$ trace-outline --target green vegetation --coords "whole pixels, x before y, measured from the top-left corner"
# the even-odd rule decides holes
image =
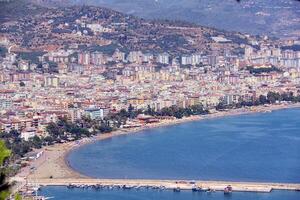
[[[0,47],[0,57],[5,57],[5,55],[8,51],[5,47],[1,46]]]
[[[18,193],[16,193],[15,196],[15,200],[22,200],[22,196]]]
[[[282,50],[287,50],[300,51],[300,45],[294,44],[296,45],[286,46],[281,47]]]
[[[155,113],[154,114],[154,115],[161,116],[172,116],[177,118],[180,119],[184,117],[188,117],[194,115],[204,115],[209,114],[209,111],[203,108],[204,107],[200,104],[196,105],[190,106],[189,107],[183,108],[176,106],[172,106],[168,108],[163,108],[162,110]]]
[[[217,110],[221,111],[227,109],[239,108],[247,106],[249,107],[261,105],[272,104],[283,101],[288,102],[294,102],[292,103],[300,102],[300,95],[296,96],[291,92],[286,92],[281,94],[276,92],[268,92],[267,96],[261,95],[260,95],[258,99],[251,101],[247,101],[240,99],[239,102],[234,104],[228,105],[223,102],[220,102],[216,107]]]
[[[84,51],[94,52],[96,51],[101,52],[108,55],[113,55],[116,49],[118,49],[123,52],[128,52],[128,49],[124,48],[117,44],[113,43],[111,44],[102,46],[98,45],[93,45],[88,47],[85,45],[80,45],[80,47],[79,48]]]
[[[44,55],[42,54],[46,54],[45,53],[41,51],[38,51],[34,52],[17,52],[17,56],[18,54],[17,58],[19,59],[28,60],[32,63],[38,64],[39,62],[38,57]]]
[[[152,108],[149,105],[146,110],[135,110],[130,104],[128,110],[129,111],[123,110],[121,112],[125,117],[130,118],[135,118],[139,115],[137,114],[144,114],[154,116],[167,116],[174,117],[179,119],[184,117],[188,117],[194,115],[204,115],[209,113],[209,111],[203,108],[204,107],[200,104],[197,105],[189,106],[185,108],[179,107],[174,105],[174,106],[164,108],[160,109],[162,110],[156,111]]]
[[[2,166],[5,160],[6,159],[10,156],[11,152],[10,150],[6,148],[5,144],[1,139],[0,142],[0,165]]]
[[[174,48],[183,47],[183,46],[188,44],[187,40],[182,36],[178,34],[169,34],[171,35],[166,35],[161,38],[158,39],[156,43],[163,51],[168,51],[171,49],[169,48]]]
[[[83,120],[82,124],[81,125],[74,123],[72,123],[65,118],[61,118],[57,123],[50,123],[47,127],[47,131],[49,134],[47,140],[50,144],[54,142],[59,142],[62,140],[70,140],[70,138],[74,138],[75,140],[79,139],[83,137],[90,137],[91,133],[88,131],[87,127],[92,127],[91,123],[95,123],[91,121],[87,121],[90,119],[86,119],[86,121]]]
[[[4,142],[5,141],[0,140],[0,176],[0,200],[2,200],[6,199],[9,195],[9,185],[6,181],[7,172],[7,168],[5,165],[5,160],[8,159],[11,154],[11,151],[8,149],[7,148]]]
[[[49,67],[49,73],[58,73],[58,64],[56,62],[48,61]]]
[[[267,73],[275,71],[276,72],[280,72],[280,70],[274,66],[273,66],[269,68],[254,68],[253,66],[249,66],[248,65],[247,70],[249,70],[251,74],[256,74]]]
[[[37,140],[42,140],[38,137],[35,137],[28,141],[25,141],[19,137],[20,135],[17,131],[13,130],[8,133],[4,132],[0,133],[0,139],[4,141],[5,141],[6,146],[12,151],[12,155],[13,159],[17,159],[20,158],[30,151],[34,148],[41,148],[42,145],[37,142]]]
[[[20,87],[25,87],[25,83],[22,81],[19,83]]]
[[[121,124],[126,122],[126,119],[122,118],[120,112],[109,116],[108,118],[101,120],[92,120],[88,117],[84,117],[80,120],[74,123],[64,118],[59,119],[58,122],[49,124],[46,129],[49,136],[40,138],[41,137],[36,136],[26,141],[20,138],[20,133],[15,130],[10,131],[9,133],[5,132],[0,133],[0,139],[6,142],[7,147],[11,149],[13,154],[13,159],[15,160],[25,156],[26,154],[34,149],[39,149],[46,145],[51,145],[55,143],[61,143],[67,141],[71,141],[78,140],[84,137],[90,137],[98,133],[107,133],[121,126]]]

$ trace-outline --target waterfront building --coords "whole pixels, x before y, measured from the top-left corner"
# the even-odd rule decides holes
[[[104,117],[104,109],[93,107],[90,108],[86,109],[85,108],[84,113],[85,115],[90,117],[92,120],[97,119],[103,119]]]
[[[69,110],[70,116],[70,118],[72,122],[76,122],[76,121],[81,119],[82,118],[82,114],[83,114],[81,109],[75,108],[70,108]],[[88,115],[90,114],[88,113],[87,113]]]
[[[28,128],[24,129],[22,132],[21,130],[21,134],[20,137],[26,141],[30,140],[29,139],[34,137],[35,135],[36,137],[36,129],[34,128]]]

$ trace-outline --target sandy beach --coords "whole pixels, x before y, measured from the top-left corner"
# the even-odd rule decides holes
[[[31,161],[30,165],[26,167],[21,169],[20,173],[16,175],[15,179],[36,179],[34,180],[43,179],[50,179],[85,178],[89,178],[75,171],[70,167],[65,159],[69,152],[84,145],[100,140],[104,140],[110,138],[118,136],[123,135],[135,134],[141,131],[146,129],[159,127],[179,124],[182,123],[207,119],[211,119],[229,116],[248,114],[254,113],[265,112],[270,112],[276,110],[292,108],[300,108],[300,103],[295,104],[285,104],[265,106],[259,106],[251,108],[245,108],[237,109],[209,114],[204,116],[193,116],[181,119],[167,120],[163,120],[157,123],[153,124],[149,124],[139,128],[123,129],[118,130],[111,133],[105,134],[100,134],[94,137],[90,138],[85,138],[79,141],[70,142],[62,144],[56,144],[52,146],[45,147],[37,151],[43,151],[42,156],[35,160]]]

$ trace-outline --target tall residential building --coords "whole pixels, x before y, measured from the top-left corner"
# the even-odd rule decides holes
[[[253,47],[249,46],[246,46],[245,49],[245,59],[250,59],[254,52],[254,51]]]
[[[83,53],[79,53],[78,56],[78,64],[83,65],[89,65],[91,63],[90,60],[90,53],[88,52],[81,52]]]
[[[142,61],[143,53],[140,51],[131,51],[128,56],[127,59],[130,63],[141,63]]]
[[[192,58],[189,56],[183,55],[181,58],[181,64],[184,65],[191,65],[192,63]]]
[[[170,57],[168,53],[161,53],[163,54],[159,54],[157,57],[157,62],[163,64],[169,64],[170,60]]]
[[[107,63],[107,59],[106,59],[105,55],[102,54],[104,53],[98,52],[93,52],[92,54],[91,52],[90,59],[90,63],[94,65],[100,65],[105,64]]]
[[[49,76],[45,77],[45,86],[48,87],[58,87],[59,85],[59,78],[55,76]]]

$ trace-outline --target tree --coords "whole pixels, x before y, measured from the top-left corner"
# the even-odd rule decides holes
[[[222,110],[226,109],[226,105],[222,102],[218,102],[220,103],[216,106],[216,110]]]
[[[12,129],[9,133],[9,135],[15,138],[19,137],[20,133],[16,130]]]
[[[206,111],[204,109],[202,104],[196,104],[198,105],[194,105],[189,108],[187,108],[187,110],[188,114],[190,109],[192,112],[191,114],[196,115],[206,114]]]
[[[57,137],[61,135],[62,135],[62,133],[59,126],[58,125],[54,123],[50,123],[46,128],[46,129],[50,136]]]
[[[262,95],[260,95],[259,98],[259,103],[262,104],[267,104],[268,102],[268,100],[266,96]]]
[[[128,108],[128,114],[130,118],[134,118],[134,108],[131,103]]]
[[[153,110],[149,104],[147,107],[146,113],[145,111],[145,114],[150,115],[152,115],[152,117],[155,113],[154,108]]]
[[[30,139],[30,141],[32,145],[34,148],[39,148],[37,149],[42,148],[42,140],[39,138],[41,137],[35,136],[34,137]]]
[[[267,97],[267,98],[270,104],[271,102],[272,104],[276,102],[276,101],[280,101],[281,99],[281,95],[279,93],[273,92],[268,92]]]
[[[291,92],[285,92],[281,94],[281,99],[284,101],[293,101],[294,97],[293,98],[293,93]]]
[[[3,200],[7,198],[9,194],[9,185],[6,181],[6,168],[4,166],[5,160],[10,157],[11,153],[12,152],[8,149],[7,148],[4,142],[5,141],[0,140],[0,175],[0,200]]]
[[[22,196],[18,193],[16,193],[15,196],[15,200],[22,200]]]
[[[19,87],[25,87],[25,84],[22,80],[19,85],[21,86]]]

